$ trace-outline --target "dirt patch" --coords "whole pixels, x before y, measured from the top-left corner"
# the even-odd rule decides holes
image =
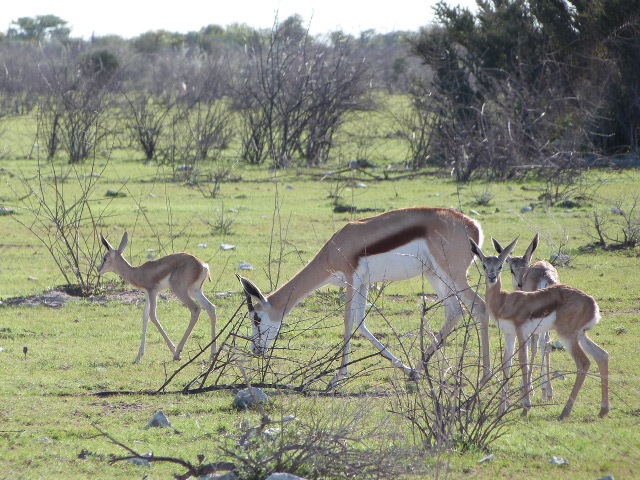
[[[44,306],[52,308],[59,308],[70,302],[74,302],[83,300],[100,304],[104,304],[108,301],[113,300],[119,300],[126,304],[135,304],[144,301],[144,293],[137,290],[127,290],[115,291],[110,293],[94,295],[89,297],[80,297],[72,295],[66,292],[63,286],[47,291],[43,293],[29,296],[17,297],[12,298],[1,301],[0,305],[9,306]]]

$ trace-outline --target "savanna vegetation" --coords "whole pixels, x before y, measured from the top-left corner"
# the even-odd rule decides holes
[[[640,405],[638,251],[640,221],[637,158],[640,115],[637,1],[564,2],[480,1],[477,14],[439,3],[435,23],[416,33],[309,36],[300,17],[287,18],[268,31],[210,25],[195,33],[148,32],[133,39],[110,38],[75,39],[63,20],[52,15],[18,19],[0,39],[0,54],[5,69],[0,78],[0,470],[5,478],[172,478],[185,478],[213,464],[233,465],[240,479],[261,479],[278,470],[310,478],[632,478],[640,467]],[[329,383],[340,363],[343,292],[326,286],[308,297],[287,317],[274,349],[265,358],[250,355],[250,326],[236,272],[256,282],[265,293],[288,281],[346,221],[397,208],[419,205],[455,208],[480,221],[486,236],[508,243],[519,235],[518,255],[538,231],[542,240],[534,258],[550,260],[563,281],[595,297],[603,318],[589,335],[610,354],[610,414],[598,419],[600,391],[595,362],[569,419],[557,421],[575,378],[575,364],[559,342],[551,353],[554,399],[540,401],[540,377],[534,374],[534,407],[521,418],[519,372],[512,368],[507,411],[498,411],[504,380],[499,373],[504,339],[493,325],[490,330],[493,377],[482,385],[478,325],[468,313],[418,381],[411,381],[385,361],[362,335],[353,337],[350,376],[336,387]],[[174,361],[158,331],[150,326],[145,356],[135,366],[144,296],[112,275],[96,275],[104,251],[99,233],[116,246],[126,230],[130,239],[124,255],[135,265],[171,252],[188,251],[210,264],[212,280],[203,289],[217,307],[219,354],[208,363],[209,326],[203,313],[179,361]],[[366,320],[371,331],[407,364],[420,361],[424,344],[441,326],[445,315],[428,282],[417,279],[377,286],[370,294]],[[171,339],[183,335],[189,312],[166,292],[157,312]],[[270,394],[272,404],[248,411],[232,408],[233,393],[251,384]],[[174,428],[144,428],[159,409],[168,416]],[[469,270],[469,282],[483,295],[484,279],[475,263]],[[151,467],[122,460],[153,452]]]

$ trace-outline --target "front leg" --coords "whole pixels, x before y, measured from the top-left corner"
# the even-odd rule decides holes
[[[157,304],[157,298],[158,292],[152,291],[146,296],[149,300],[149,316],[151,320],[157,328],[164,339],[171,352],[175,357],[176,349],[173,343],[165,332],[162,326],[158,320],[156,312]],[[146,330],[146,323],[145,328]],[[143,340],[144,343],[144,337]]]
[[[505,349],[502,368],[503,372],[503,398],[499,408],[499,414],[505,413],[508,403],[508,384],[513,358],[515,351],[515,346],[516,336],[508,333],[504,333],[505,343]]]
[[[519,360],[522,372],[522,385],[523,390],[522,403],[523,409],[522,416],[526,416],[531,407],[530,394],[532,389],[531,384],[530,366],[528,356],[528,347],[529,343],[528,339],[524,339],[521,333],[519,331],[517,337],[518,338],[519,350],[518,352]]]
[[[346,289],[344,317],[344,325],[343,346],[340,370],[336,374],[330,383],[330,386],[335,387],[339,381],[346,377],[348,372],[348,367],[350,344],[350,340],[352,335],[354,314],[352,305],[354,300],[354,289],[352,284],[348,282]]]
[[[138,354],[134,361],[134,364],[138,364],[141,358],[145,352],[145,348],[147,329],[150,307],[149,293],[147,293],[145,297],[145,304],[142,315],[142,336]]]

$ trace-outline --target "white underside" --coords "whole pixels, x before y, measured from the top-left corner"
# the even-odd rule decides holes
[[[521,328],[524,339],[529,338],[534,334],[539,334],[547,332],[553,329],[553,325],[556,319],[556,313],[554,312],[548,316],[541,318],[533,318],[527,321]],[[513,322],[506,320],[496,321],[498,328],[506,334],[516,336],[516,330]]]
[[[416,240],[391,251],[380,254],[361,258],[355,275],[363,283],[368,284],[380,282],[387,282],[403,280],[415,277],[433,269],[434,263],[425,240]],[[343,272],[334,272],[329,283],[338,286],[346,286],[346,278]]]

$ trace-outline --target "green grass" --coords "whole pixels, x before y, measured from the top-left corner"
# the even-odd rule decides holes
[[[132,365],[140,340],[141,293],[137,302],[77,300],[61,306],[6,306],[11,297],[39,294],[62,283],[62,277],[40,243],[8,216],[1,217],[0,251],[0,367],[0,470],[5,478],[127,478],[138,477],[169,478],[183,469],[169,464],[155,464],[150,470],[127,463],[108,464],[109,458],[127,453],[98,434],[98,428],[138,451],[180,457],[195,463],[197,454],[206,454],[206,461],[222,460],[219,444],[227,436],[238,436],[242,418],[256,425],[260,415],[233,411],[228,390],[191,396],[175,393],[201,370],[196,361],[181,374],[164,395],[129,394],[99,397],[96,392],[156,390],[177,367],[158,332],[150,325],[146,353],[139,365]],[[561,245],[571,257],[570,266],[560,269],[561,281],[585,290],[596,298],[604,315],[591,337],[610,352],[611,413],[606,419],[599,419],[599,382],[592,369],[569,420],[556,421],[574,378],[554,381],[555,402],[534,407],[526,419],[518,419],[491,448],[495,460],[478,464],[486,452],[423,452],[413,460],[441,478],[598,478],[608,473],[618,478],[632,478],[640,467],[640,392],[638,279],[640,262],[637,250],[583,249],[592,240],[584,233],[594,206],[607,207],[614,198],[636,195],[640,181],[636,172],[594,172],[590,177],[597,192],[572,211],[539,203],[535,183],[471,184],[460,188],[448,178],[425,176],[394,182],[355,177],[368,187],[342,186],[343,203],[384,210],[416,205],[454,207],[477,212],[487,239],[493,235],[505,244],[520,234],[519,255],[537,231],[542,239],[535,257],[548,259]],[[135,265],[145,262],[150,250],[191,252],[209,263],[214,281],[205,285],[205,292],[218,308],[219,328],[229,322],[243,299],[234,272],[239,261],[251,263],[255,270],[242,272],[268,293],[272,282],[282,284],[301,268],[343,223],[362,215],[333,213],[332,180],[319,180],[319,171],[293,169],[282,174],[237,165],[233,173],[243,181],[222,184],[218,199],[206,198],[190,186],[162,181],[167,171],[152,164],[146,165],[118,150],[104,172],[94,196],[97,205],[111,201],[101,232],[115,245],[128,230],[130,239],[125,255]],[[292,357],[305,359],[339,344],[342,333],[341,307],[336,289],[326,288],[303,301],[287,319]],[[380,395],[403,383],[402,375],[376,356],[365,363],[378,368],[347,387],[354,392],[373,392],[368,396],[348,400],[349,411],[368,411],[370,424],[385,423],[386,441],[377,439],[381,446],[413,447],[412,434],[400,417],[393,414],[393,395]],[[389,285],[375,304],[381,311],[367,320],[371,330],[398,347],[387,321],[400,335],[417,332],[423,282],[415,279]],[[344,397],[309,397],[273,392],[276,403],[271,415],[295,413],[302,421],[332,411],[345,403]],[[179,338],[187,324],[187,310],[172,300],[159,302],[158,316],[172,339]],[[208,323],[203,314],[183,354],[187,360],[208,342]],[[156,410],[163,410],[177,429],[173,431],[143,428]],[[33,160],[2,160],[6,171],[34,174]],[[552,352],[553,369],[572,371],[574,363],[565,351]],[[353,340],[354,359],[374,353],[373,347],[364,339]],[[223,208],[233,221],[227,234],[213,229]],[[494,365],[499,357],[500,335],[495,327],[490,328]],[[487,189],[494,195],[488,206],[478,206],[474,198]],[[5,185],[0,196],[6,206],[20,206]],[[106,190],[123,188],[128,196],[107,200]],[[547,461],[554,456],[568,459],[570,465],[554,466]],[[218,248],[223,241],[237,246],[235,250],[223,251]],[[474,266],[469,270],[472,283],[480,281]],[[443,316],[440,309],[431,319],[438,326]],[[534,211],[522,213],[520,207],[535,203]],[[316,321],[328,328],[305,330]],[[29,214],[19,208],[16,214],[24,220]],[[16,181],[5,174],[5,183]],[[248,322],[240,332],[249,332]]]

